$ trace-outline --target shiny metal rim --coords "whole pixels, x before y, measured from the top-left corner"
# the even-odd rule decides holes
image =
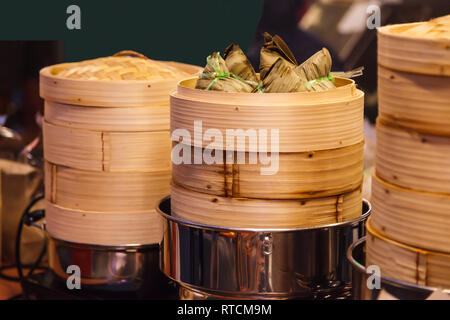
[[[143,245],[139,244],[135,244],[105,245],[90,244],[82,243],[72,242],[55,238],[53,237],[47,232],[48,237],[53,241],[57,242],[62,245],[68,247],[82,249],[86,249],[98,251],[117,251],[136,252],[146,250],[153,248],[159,248],[159,244],[149,244]]]
[[[347,259],[355,269],[359,272],[369,276],[372,274],[368,273],[366,268],[359,262],[353,257],[353,252],[355,248],[362,244],[366,242],[366,235],[353,243],[347,250]],[[382,276],[381,277],[382,282],[386,283],[393,286],[404,288],[410,288],[419,290],[434,291],[438,290],[438,288],[423,286],[418,285]],[[444,289],[443,292],[450,294],[450,289]]]

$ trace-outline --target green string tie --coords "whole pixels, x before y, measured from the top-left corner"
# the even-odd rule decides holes
[[[330,72],[327,77],[323,77],[309,81],[305,85],[307,90],[310,91],[312,88],[312,86],[318,83],[325,81],[329,81],[333,82],[335,81],[335,77],[352,78],[360,76],[363,74],[364,67],[359,67],[350,71],[344,72]]]
[[[311,90],[313,85],[317,84],[324,81],[329,81],[334,82],[335,79],[333,74],[331,73],[329,73],[328,76],[319,78],[312,80],[308,81],[305,85],[306,89],[309,91]]]

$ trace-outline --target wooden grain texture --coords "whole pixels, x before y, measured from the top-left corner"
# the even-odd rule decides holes
[[[85,211],[65,208],[46,201],[46,227],[49,234],[54,238],[78,243],[85,243],[97,245],[117,245],[150,244],[159,243],[162,238],[162,222],[160,217],[155,211],[151,210],[142,212],[126,211],[119,213]]]
[[[363,138],[363,123],[364,95],[362,91],[358,90],[352,80],[336,78],[337,89],[321,92],[275,93],[260,94],[250,93],[232,93],[194,89],[195,79],[181,81],[176,92],[171,94],[171,131],[178,129],[186,129],[192,138],[191,145],[207,147],[211,142],[201,139],[201,135],[194,135],[194,121],[198,120],[202,121],[203,132],[209,129],[218,129],[225,140],[227,130],[256,130],[265,129],[269,130],[268,151],[271,151],[270,134],[273,130],[279,130],[279,152],[305,152],[340,148],[359,143]],[[245,145],[245,151],[253,151],[258,150],[256,144],[248,141]],[[229,145],[227,150],[236,150],[236,145]]]
[[[371,222],[374,229],[379,233],[386,237],[405,244],[429,250],[445,252],[450,253],[450,195],[438,194],[428,192],[424,192],[403,188],[389,183],[374,175],[372,179],[372,218]],[[376,175],[379,172],[377,167]]]
[[[43,122],[44,154],[45,159],[53,163],[80,169],[109,172],[145,172],[163,170],[170,170],[171,166],[170,158],[171,146],[169,131],[145,132],[108,132],[85,130],[59,126]]]
[[[291,200],[277,200],[257,199],[224,197],[192,191],[173,184],[171,190],[171,206],[173,215],[182,219],[193,222],[224,227],[251,228],[287,228],[319,226],[353,219],[361,215],[362,201],[361,190],[359,189],[342,195],[323,198]]]
[[[112,107],[141,107],[167,104],[169,93],[174,90],[178,81],[184,78],[185,76],[179,78],[158,80],[94,80],[72,79],[58,76],[55,70],[59,70],[65,64],[51,66],[44,68],[40,72],[40,96],[47,101],[53,101],[66,104],[85,106]],[[193,76],[202,70],[200,67],[187,65],[176,64]]]
[[[386,124],[379,118],[377,122],[376,161],[377,175],[381,178],[390,183],[407,188],[429,192],[442,193],[450,195],[450,137],[445,137],[419,133],[412,130],[399,127],[392,127]]]
[[[379,117],[386,121],[422,132],[427,133],[450,136],[450,77],[443,77],[423,75],[391,70],[380,66],[378,72]]]
[[[166,131],[170,130],[170,114],[168,101],[165,105],[156,105],[141,107],[93,107],[62,104],[50,101],[45,101],[45,120],[51,124],[78,129],[83,129],[97,131],[122,132],[139,131],[155,132],[156,131]]]
[[[168,195],[170,191],[170,171],[138,172],[130,172],[122,173],[108,172],[86,171],[52,164],[47,162],[45,165],[45,191],[46,199],[52,203],[66,208],[90,211],[99,211],[107,213],[115,212],[116,213],[134,211],[153,211],[161,198]]]
[[[257,154],[245,154],[245,163],[238,164],[236,160],[234,164],[225,163],[223,156],[220,164],[194,164],[194,155],[197,150],[203,153],[203,149],[191,147],[191,164],[173,164],[172,169],[173,180],[176,184],[195,191],[227,197],[238,197],[272,199],[294,199],[323,197],[342,194],[354,190],[361,185],[363,177],[363,160],[364,142],[362,141],[357,144],[347,147],[337,149],[296,153],[279,153],[278,173],[271,175],[261,175],[261,168],[267,168],[271,164],[263,164]],[[249,162],[251,156],[255,158],[256,165]]]
[[[450,39],[433,39],[421,38],[402,34],[402,33],[419,25],[420,23],[414,23],[385,26],[377,29],[378,39],[378,61],[379,65],[396,70],[415,73],[444,76],[450,76]]]
[[[387,238],[378,233],[373,227],[371,218],[370,218],[366,225],[367,229],[366,256],[366,266],[373,265],[379,266],[381,270],[381,275],[390,278],[415,284],[448,289],[450,286],[450,254],[433,251],[429,251],[400,243]]]

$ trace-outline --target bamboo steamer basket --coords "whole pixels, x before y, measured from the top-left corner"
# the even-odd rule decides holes
[[[428,250],[450,253],[450,195],[418,191],[400,187],[389,183],[378,177],[378,168],[372,179],[372,199],[373,213],[371,222],[374,229],[382,235],[390,239],[409,245],[422,248]]]
[[[180,141],[194,148],[213,148],[221,150],[233,151],[236,158],[238,152],[245,151],[246,164],[190,164],[172,165],[174,183],[171,192],[172,214],[185,220],[203,224],[230,227],[258,228],[270,226],[276,228],[292,228],[316,226],[350,220],[360,215],[362,200],[360,187],[362,179],[363,117],[363,92],[357,90],[354,81],[336,77],[336,89],[322,92],[276,93],[265,94],[220,92],[195,89],[196,78],[181,81],[176,92],[171,94],[171,133],[178,129],[190,133],[191,141]],[[203,133],[194,132],[194,125],[197,120],[201,120],[202,131],[213,130],[220,133],[225,141],[229,130],[255,131],[268,130],[268,152],[279,152],[279,172],[273,175],[260,175],[261,163],[253,164],[248,161],[253,152],[262,151],[255,140],[249,138],[242,149],[237,149],[237,144],[224,146],[201,138]],[[279,144],[272,149],[272,133],[278,129]]]
[[[407,72],[397,71],[379,66],[378,71],[379,111],[379,116],[386,122],[399,125],[416,130],[416,131],[438,135],[450,136],[450,89],[450,76],[442,76],[424,75]],[[450,50],[446,50],[449,52],[449,61],[450,59]]]
[[[171,190],[171,207],[173,215],[184,220],[207,225],[236,228],[262,228],[270,226],[272,228],[289,228],[310,227],[331,224],[351,220],[361,215],[362,201],[361,188],[341,195],[321,198],[288,200],[276,200],[223,197],[189,190],[173,184]]]
[[[137,245],[158,243],[162,237],[162,226],[159,215],[154,211],[129,211],[117,213],[78,210],[65,208],[48,201],[46,203],[46,228],[50,235],[55,238],[78,243],[86,243],[94,245]]]
[[[170,152],[170,135],[169,131],[116,132],[95,131],[55,125],[45,121],[43,125],[45,157],[49,162],[78,169],[109,172],[133,172],[166,171],[171,169]]]
[[[170,192],[170,169],[169,95],[179,80],[196,74],[201,71],[200,67],[170,62],[153,61],[137,53],[126,51],[115,56],[74,63],[66,63],[43,68],[40,73],[40,94],[45,100],[45,120],[43,124],[47,211],[46,219],[49,232],[52,236],[62,240],[102,245],[145,244],[157,243],[161,237],[162,231],[154,209],[158,200]]]
[[[378,63],[383,67],[399,71],[431,75],[443,76],[447,77],[450,76],[450,27],[450,16],[446,16],[426,22],[411,23],[385,26],[378,29]],[[432,28],[441,30],[441,35],[436,35]],[[424,29],[419,32],[412,32],[419,29]]]
[[[380,267],[382,276],[418,285],[449,289],[450,287],[450,254],[436,251],[431,251],[418,248],[401,243],[390,239],[377,232],[373,227],[371,218],[367,221],[366,266],[375,265]]]
[[[272,175],[260,175],[260,169],[268,166],[261,163],[259,158],[255,155],[258,164],[250,164],[249,160],[251,156],[248,152],[244,164],[229,164],[222,160],[222,164],[185,164],[173,165],[172,174],[173,181],[179,186],[196,191],[226,197],[237,197],[271,199],[296,199],[322,197],[350,192],[361,185],[363,177],[363,156],[364,142],[362,141],[354,145],[336,149],[294,153],[279,153],[279,171]],[[194,146],[191,150],[192,162],[194,163]]]
[[[116,213],[132,211],[153,211],[156,207],[158,201],[170,192],[170,171],[138,172],[117,173],[107,172],[88,171],[67,167],[57,165],[46,162],[45,167],[45,194],[48,201],[62,207],[90,211],[101,211],[107,213]]]
[[[419,133],[413,130],[400,127],[395,127],[385,124],[383,119],[378,118],[377,122],[376,161],[377,175],[384,180],[392,184],[406,188],[450,195],[450,137]]]
[[[363,92],[357,89],[354,81],[348,79],[336,78],[337,89],[321,92],[275,93],[260,94],[248,93],[235,93],[201,90],[195,89],[196,78],[180,81],[177,91],[173,92],[170,99],[171,109],[171,132],[177,129],[186,130],[191,134],[191,145],[199,147],[207,147],[211,142],[201,139],[201,135],[194,135],[194,121],[201,120],[203,131],[210,129],[218,129],[224,138],[227,130],[240,130],[279,129],[279,152],[284,153],[307,152],[334,149],[350,146],[359,143],[363,140]],[[251,151],[258,150],[256,145],[250,142],[245,145],[245,151]],[[237,150],[236,146],[230,146],[227,150]],[[271,151],[270,142],[266,151]]]

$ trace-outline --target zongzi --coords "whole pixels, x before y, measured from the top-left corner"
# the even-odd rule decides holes
[[[230,72],[236,75],[241,78],[249,81],[258,82],[258,79],[253,67],[248,59],[241,49],[237,44],[233,43],[226,48],[224,52],[224,59],[227,66]]]
[[[290,92],[294,92],[301,91],[301,87],[304,86],[304,81],[302,81],[299,75],[295,71],[296,66],[291,63],[280,57],[276,61],[270,68],[267,72],[263,81],[262,88],[264,92],[268,93],[275,92],[279,93]]]
[[[326,48],[322,48],[322,49],[309,58],[299,66],[295,70],[304,84],[301,91],[307,90],[308,91],[322,91],[330,89],[335,88],[333,78],[329,76],[331,71],[332,61],[331,56],[329,52]]]
[[[199,77],[196,84],[196,88],[201,89],[231,92],[255,92],[280,93],[310,91],[323,91],[335,88],[334,80],[335,76],[350,78],[361,75],[363,67],[346,72],[331,72],[332,59],[328,50],[324,48],[314,54],[299,66],[292,52],[287,45],[278,35],[272,36],[266,32],[264,36],[264,42],[260,52],[260,78],[256,73],[246,56],[239,46],[233,43],[225,49],[223,59],[219,52],[215,52],[207,58],[207,63],[203,72]]]
[[[269,33],[265,32],[264,35],[264,43],[260,51],[260,67],[259,65],[261,79],[263,79],[271,67],[280,57],[284,59],[292,64],[296,66],[298,64],[292,52],[284,41],[277,35],[272,37]]]
[[[196,84],[196,88],[200,89],[221,91],[230,92],[247,92],[249,93],[253,91],[257,84],[250,81],[247,81],[232,73],[230,71],[225,61],[221,56],[219,52],[215,52],[207,57],[207,63],[202,74],[200,74]]]

